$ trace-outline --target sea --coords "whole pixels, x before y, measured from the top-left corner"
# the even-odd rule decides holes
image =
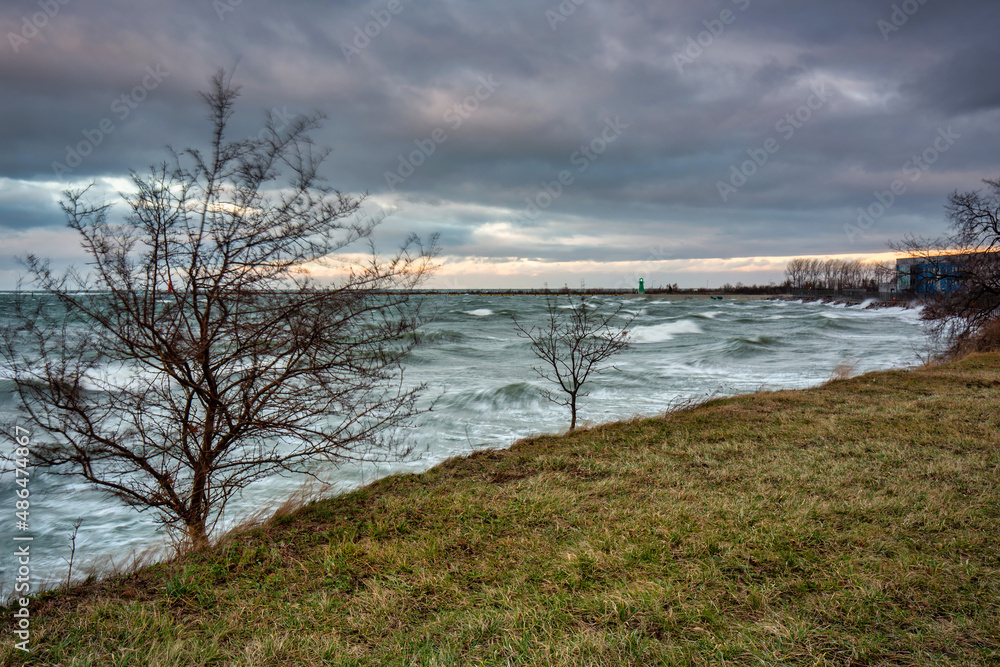
[[[917,365],[931,347],[918,309],[768,299],[688,299],[651,296],[589,296],[583,306],[599,311],[620,307],[631,317],[631,346],[612,360],[613,366],[591,380],[579,405],[580,424],[592,425],[639,416],[651,416],[714,397],[819,385],[845,370],[853,374]],[[388,474],[423,471],[449,458],[488,448],[505,448],[523,437],[564,432],[569,427],[569,409],[546,400],[540,392],[548,386],[532,368],[538,365],[527,340],[517,335],[512,317],[529,326],[542,324],[546,315],[545,297],[536,295],[435,294],[424,298],[434,319],[420,328],[421,343],[409,358],[404,375],[408,384],[426,384],[421,405],[431,408],[405,433],[416,454],[403,462],[326,466],[320,472],[324,493],[344,493]],[[13,462],[6,460],[0,478],[0,591],[10,591],[18,568],[15,537],[30,537],[32,587],[54,585],[65,579],[72,552],[74,579],[128,565],[139,554],[168,554],[168,540],[150,512],[139,512],[76,479],[33,469],[30,478],[30,518],[27,531],[18,528]],[[220,531],[253,516],[265,515],[297,493],[318,491],[306,478],[276,476],[259,481],[229,503]],[[9,433],[0,446],[3,457],[14,458],[14,426],[28,427],[17,420],[8,369],[0,368],[0,421]],[[0,294],[0,309],[12,297]],[[561,308],[575,307],[563,297]]]

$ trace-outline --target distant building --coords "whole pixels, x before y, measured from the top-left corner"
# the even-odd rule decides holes
[[[987,257],[981,253],[974,254],[958,254],[901,258],[896,260],[896,291],[900,293],[921,294],[927,295],[936,294],[948,294],[958,289],[969,273],[969,266],[971,259]]]

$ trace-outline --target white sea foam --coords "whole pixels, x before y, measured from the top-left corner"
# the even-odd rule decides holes
[[[632,331],[632,341],[639,343],[655,343],[668,341],[681,334],[699,334],[703,332],[700,326],[692,320],[684,319],[656,325],[635,327]]]
[[[637,344],[612,360],[619,370],[606,372],[590,385],[594,393],[582,403],[581,418],[594,423],[641,414],[659,414],[677,401],[772,388],[804,387],[822,383],[844,358],[859,359],[858,372],[915,363],[923,337],[919,309],[816,308],[821,302],[777,301],[707,303],[679,300],[593,298],[591,303],[603,309],[621,303],[641,317],[629,327]],[[372,464],[316,469],[338,491],[346,491],[393,471],[415,472],[447,458],[485,447],[500,447],[533,434],[564,431],[569,422],[568,410],[542,399],[529,387],[545,388],[531,370],[537,363],[527,342],[516,336],[507,312],[515,313],[529,326],[545,325],[548,313],[540,299],[458,295],[432,297],[448,318],[429,327],[426,344],[418,348],[422,361],[407,368],[408,386],[426,382],[430,386],[421,406],[435,405],[406,436],[425,455],[409,464]],[[33,547],[33,572],[55,581],[66,574],[66,538],[76,517],[84,515],[78,559],[120,559],[134,546],[158,542],[157,527],[148,513],[143,516],[109,501],[96,490],[40,473],[32,481],[32,498],[38,497],[38,529]],[[293,493],[303,481],[299,478],[274,477],[258,481],[228,505],[224,527]],[[118,384],[154,379],[118,364],[102,367],[96,377]],[[12,384],[0,368],[0,418],[15,419]],[[10,543],[14,528],[0,521],[0,542]],[[12,474],[0,475],[0,492],[8,493]]]

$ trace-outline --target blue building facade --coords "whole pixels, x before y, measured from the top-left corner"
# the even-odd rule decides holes
[[[941,255],[941,256],[898,258],[896,264],[897,277],[896,284],[897,292],[904,292],[928,295],[935,294],[945,294],[953,292],[958,289],[966,255]]]

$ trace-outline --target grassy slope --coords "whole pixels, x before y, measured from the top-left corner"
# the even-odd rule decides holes
[[[981,355],[943,367],[872,374],[810,390],[765,393],[715,401],[665,418],[612,424],[564,437],[541,437],[440,465],[425,474],[390,477],[349,495],[315,504],[212,550],[68,594],[52,594],[34,603],[34,662],[51,664],[152,665],[235,664],[313,665],[456,664],[1000,664],[1000,446],[1000,355]],[[0,661],[14,665],[22,659],[9,635],[0,648]]]

